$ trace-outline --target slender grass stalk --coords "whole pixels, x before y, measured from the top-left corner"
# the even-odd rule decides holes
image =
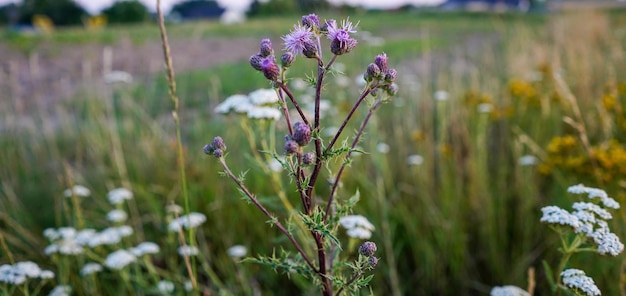
[[[175,75],[164,21],[164,17],[161,8],[161,0],[157,0],[157,10],[158,20],[166,69],[166,75],[168,83],[168,94],[173,104],[172,116],[174,120],[176,132],[176,138],[178,162],[182,192],[186,214],[190,213],[189,197],[185,169],[185,162],[183,149],[179,113],[178,115],[180,101],[177,95],[176,86]],[[195,264],[193,257],[190,262],[186,260],[187,267],[194,289],[197,289],[196,275],[194,266]],[[191,226],[188,230],[188,236],[189,244],[193,246],[195,245],[195,238],[193,229]]]

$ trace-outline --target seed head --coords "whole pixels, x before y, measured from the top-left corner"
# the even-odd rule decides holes
[[[311,140],[311,127],[303,122],[297,122],[294,124],[293,131],[294,129],[293,136],[293,140],[297,142],[300,146],[306,146]]]
[[[261,62],[262,62],[264,58],[260,54],[256,54],[256,55],[251,56],[249,60],[251,66],[258,71],[260,71],[262,70],[261,66]]]
[[[369,257],[373,256],[377,249],[377,247],[375,243],[374,242],[366,241],[360,246],[358,252],[362,255]]]
[[[305,153],[302,157],[302,162],[304,165],[308,165],[312,164],[315,160],[315,154],[312,152],[307,152],[309,153]]]
[[[261,71],[262,71],[264,75],[268,80],[275,81],[277,80],[280,74],[280,69],[276,63],[273,58],[273,56],[269,56],[271,57],[264,58],[261,63]]]
[[[260,55],[265,58],[269,56],[274,54],[274,50],[273,50],[271,40],[266,38],[267,39],[263,39],[260,43]]]
[[[295,60],[295,55],[291,52],[285,52],[281,57],[281,64],[283,68],[287,68],[291,66]]]

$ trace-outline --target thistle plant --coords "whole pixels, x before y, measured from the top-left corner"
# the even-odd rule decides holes
[[[553,271],[544,260],[544,268],[553,293],[557,294],[561,291],[569,292],[569,294],[594,296],[602,294],[591,277],[587,276],[583,270],[572,268],[566,269],[569,261],[574,254],[584,252],[590,252],[608,256],[617,256],[623,251],[624,247],[620,240],[609,228],[608,221],[613,218],[608,209],[619,209],[620,205],[602,189],[587,187],[583,185],[575,185],[568,188],[568,193],[580,195],[587,195],[589,201],[583,202],[574,202],[572,212],[556,206],[549,206],[542,208],[543,215],[540,221],[549,225],[551,229],[558,233],[560,238],[560,244],[559,251],[563,254],[557,269]]]
[[[288,199],[300,198],[298,213],[294,214],[289,208],[290,202],[283,201],[286,217],[281,217],[268,209],[246,185],[244,175],[236,175],[227,164],[228,151],[233,149],[226,145],[227,140],[218,136],[204,147],[204,152],[218,159],[224,170],[223,174],[234,182],[242,194],[267,217],[271,226],[279,229],[295,249],[295,253],[284,251],[278,256],[262,256],[245,260],[290,272],[294,271],[308,278],[319,286],[323,295],[338,295],[345,291],[355,293],[368,284],[373,276],[365,274],[377,265],[379,258],[375,257],[376,245],[372,242],[365,242],[358,250],[358,258],[350,263],[346,257],[339,256],[343,246],[338,237],[340,218],[349,214],[359,197],[358,192],[351,198],[340,198],[338,192],[343,174],[351,162],[352,153],[360,151],[357,146],[371,117],[380,106],[390,100],[398,91],[396,83],[397,71],[389,67],[386,54],[377,55],[368,66],[363,68],[365,84],[350,110],[343,118],[336,132],[329,139],[322,136],[321,109],[322,93],[325,79],[334,72],[333,65],[340,57],[353,51],[359,42],[353,37],[358,24],[354,24],[348,19],[342,21],[328,20],[322,23],[316,14],[304,15],[300,23],[295,25],[290,33],[282,37],[286,51],[278,56],[269,38],[260,41],[259,52],[250,57],[250,65],[267,79],[275,92],[274,111],[278,106],[287,128],[282,151],[264,151],[278,162],[293,181],[294,189]],[[314,90],[314,110],[310,119],[302,107],[302,103],[290,89],[287,82],[292,78],[288,70],[300,57],[317,69],[317,75],[306,79]],[[339,140],[345,138],[345,129],[354,118],[360,108],[365,108],[366,112],[357,131],[340,144]],[[323,39],[328,39],[330,43],[326,47],[331,53],[329,60],[324,59]],[[330,186],[328,196],[319,196],[318,189],[322,186]],[[327,168],[330,178],[321,182],[322,168]],[[230,110],[221,105],[219,113]],[[278,116],[269,116],[275,121]],[[294,118],[290,111],[295,109]]]

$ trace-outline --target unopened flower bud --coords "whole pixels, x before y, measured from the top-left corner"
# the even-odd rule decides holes
[[[299,148],[299,146],[297,142],[293,140],[287,140],[285,143],[284,147],[285,153],[289,155],[297,152]]]
[[[338,31],[336,36],[331,42],[330,48],[332,53],[336,55],[341,55],[347,53],[351,51],[356,47],[357,43],[356,39],[350,37],[349,33],[345,31]]]
[[[293,140],[297,142],[300,146],[306,146],[311,140],[311,129],[309,125],[303,122],[297,122],[294,124],[293,131],[294,129],[293,136]]]
[[[365,242],[359,247],[358,251],[361,255],[369,257],[373,256],[377,249],[376,243],[368,241],[366,242]]]
[[[381,71],[379,67],[374,63],[370,63],[367,68],[367,70],[364,77],[367,82],[374,80],[372,79],[377,79],[381,75]]]
[[[210,144],[206,144],[203,148],[203,152],[208,155],[212,154],[213,150]]]
[[[308,27],[315,30],[315,29],[320,27],[319,17],[315,14],[311,14],[303,16],[302,15],[301,23],[306,27]]]
[[[377,55],[374,62],[379,68],[381,71],[381,72],[385,73],[387,70],[387,56],[384,52],[383,54]]]
[[[395,83],[391,83],[393,84],[388,85],[385,90],[389,96],[395,96],[397,94],[398,90],[398,85]]]
[[[295,60],[295,55],[291,52],[285,52],[281,57],[281,59],[280,59],[282,67],[287,68],[291,66]]]
[[[249,60],[251,66],[255,69],[259,71],[261,71],[261,62],[262,62],[264,58],[259,54],[257,54],[252,56],[251,56]]]
[[[266,38],[267,39],[263,39],[260,43],[260,55],[265,58],[269,56],[274,54],[274,50],[273,50],[271,40]]]
[[[223,150],[218,148],[213,151],[213,156],[217,158],[221,158],[223,155]]]
[[[309,153],[305,153],[302,157],[302,162],[304,165],[308,165],[312,164],[315,160],[315,154],[312,152],[307,152]]]
[[[261,63],[261,71],[262,71],[264,75],[268,80],[275,81],[277,80],[280,74],[280,69],[274,60],[272,56],[269,57],[265,58],[264,58]]]
[[[368,258],[368,262],[371,267],[376,267],[376,264],[377,266],[379,259],[373,256]]]
[[[305,42],[304,41],[302,53],[305,57],[310,58],[316,58],[317,56],[317,47],[314,43],[313,41],[309,40]]]
[[[211,144],[212,148],[215,149],[220,149],[225,150],[226,148],[226,146],[224,140],[219,136],[218,136],[214,138]]]
[[[395,81],[395,80],[397,76],[397,71],[394,69],[392,68],[387,70],[384,78],[385,82],[390,82],[388,83]]]

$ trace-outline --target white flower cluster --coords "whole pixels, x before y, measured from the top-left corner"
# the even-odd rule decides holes
[[[187,229],[194,228],[203,224],[206,220],[206,216],[201,213],[193,212],[187,215],[181,216],[173,220],[169,223],[168,228],[171,231],[179,231],[183,228]]]
[[[3,283],[15,285],[20,285],[24,283],[29,279],[37,278],[42,279],[50,279],[55,277],[54,273],[49,270],[42,270],[36,263],[29,261],[25,261],[21,262],[18,262],[12,265],[6,264],[0,265],[0,283]]]
[[[593,279],[585,275],[584,271],[577,269],[565,269],[561,274],[562,281],[565,286],[569,288],[577,290],[589,296],[602,295],[599,289],[594,283]]]
[[[173,293],[175,289],[175,286],[173,282],[165,280],[162,280],[157,283],[157,289],[161,295],[169,295]]]
[[[117,188],[108,192],[107,197],[108,200],[110,204],[115,205],[122,204],[125,200],[129,200],[133,198],[133,194],[129,189],[123,188]]]
[[[599,205],[589,202],[577,202],[573,204],[573,213],[555,206],[549,206],[542,208],[543,215],[540,221],[545,223],[554,224],[571,227],[576,233],[584,235],[595,243],[598,253],[602,255],[606,255],[617,256],[624,250],[624,246],[616,235],[610,231],[607,220],[612,219],[612,215],[606,209]],[[619,209],[620,205],[614,199],[609,197],[606,192],[600,189],[588,187],[581,185],[576,185],[568,188],[568,192],[575,194],[581,194],[586,193],[590,199],[599,198],[604,207],[615,209]]]
[[[60,286],[56,286],[48,295],[49,296],[70,296],[72,291],[72,290],[71,286],[67,285],[58,285]]]
[[[530,294],[526,291],[516,286],[510,285],[506,285],[508,286],[497,286],[491,289],[490,296],[530,296]]]
[[[197,247],[193,246],[180,246],[177,250],[180,256],[187,257],[192,256],[196,256],[199,254],[199,250]]]
[[[82,197],[87,197],[91,195],[91,191],[86,187],[81,185],[74,185],[73,187],[64,191],[64,196],[69,198],[75,195],[75,196]]]
[[[105,265],[109,268],[118,270],[122,269],[129,264],[134,262],[137,258],[133,253],[127,250],[121,249],[109,254],[105,260]]]
[[[360,215],[349,215],[340,218],[339,222],[347,231],[347,235],[354,238],[365,239],[371,238],[372,233],[375,229],[374,225],[365,217]]]
[[[260,119],[279,120],[282,114],[275,106],[278,101],[278,97],[275,90],[271,89],[258,89],[246,95],[237,94],[229,97],[215,108],[215,113],[226,114],[232,112],[245,114],[252,119]]]
[[[100,264],[91,262],[84,265],[80,272],[81,275],[84,276],[96,273],[102,271],[103,267]]]
[[[241,245],[234,245],[227,250],[227,254],[232,258],[235,259],[239,259],[246,256],[247,252],[247,248],[245,246]]]
[[[90,247],[92,248],[103,245],[110,245],[119,243],[125,237],[132,235],[134,231],[130,226],[123,225],[116,227],[109,227],[99,232],[94,229],[88,228],[79,231],[70,227],[62,227],[58,229],[49,228],[44,231],[44,236],[50,240],[51,244],[45,248],[44,253],[48,255],[57,253],[65,255],[75,255],[84,253],[84,247]]]

